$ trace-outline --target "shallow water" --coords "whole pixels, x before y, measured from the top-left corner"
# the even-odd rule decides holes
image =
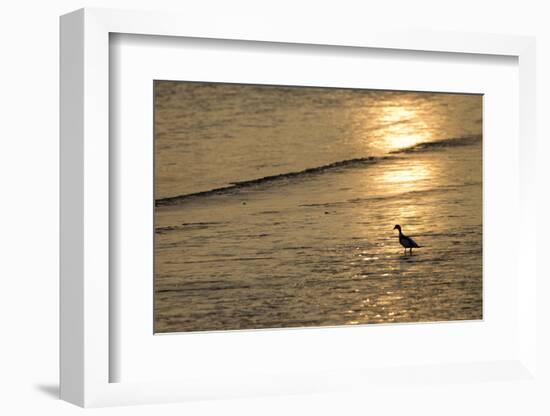
[[[157,89],[155,259],[155,332],[165,332],[476,319],[482,319],[482,182],[481,97],[468,95],[372,92],[345,90],[243,87],[178,83],[165,83]],[[397,222],[421,247],[405,255],[393,227]],[[211,152],[210,158],[194,157],[207,149]],[[263,124],[246,128],[252,117]],[[219,97],[226,92],[230,104]],[[215,123],[224,111],[224,122]]]

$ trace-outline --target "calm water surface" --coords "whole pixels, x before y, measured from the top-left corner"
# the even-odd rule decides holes
[[[157,82],[155,108],[156,192],[155,237],[155,332],[190,331],[477,319],[482,319],[482,96],[443,94],[165,82]],[[397,223],[423,247],[405,256],[393,227]]]

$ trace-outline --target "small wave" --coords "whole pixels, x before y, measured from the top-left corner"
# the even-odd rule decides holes
[[[164,234],[168,232],[187,229],[205,229],[210,227],[215,226],[226,224],[226,222],[195,222],[193,223],[182,223],[179,225],[160,227],[156,227],[155,232],[159,234]]]
[[[238,190],[258,185],[301,177],[305,177],[322,173],[327,171],[331,171],[369,164],[375,163],[378,161],[392,158],[389,156],[381,157],[368,157],[358,158],[334,162],[329,164],[306,169],[299,171],[273,175],[245,181],[233,182],[227,186],[206,191],[159,199],[155,200],[155,207],[179,204],[187,200],[205,196],[220,195],[238,191]]]
[[[472,145],[481,142],[482,136],[480,135],[473,135],[475,136],[470,136],[426,142],[420,143],[407,148],[395,150],[389,153],[392,154],[414,153],[416,152],[427,151],[441,149],[452,147],[458,147]]]
[[[155,199],[155,207],[175,205],[191,199],[208,196],[229,194],[240,190],[246,188],[273,182],[305,177],[320,174],[325,172],[362,166],[376,163],[383,160],[393,159],[397,156],[391,156],[391,155],[413,153],[425,151],[429,151],[446,148],[464,146],[475,144],[481,141],[481,136],[472,136],[434,141],[430,142],[425,142],[406,148],[392,151],[389,156],[379,156],[363,157],[339,161],[328,164],[293,172],[289,172],[280,174],[267,176],[255,179],[235,182],[230,183],[230,185],[205,191],[164,198]]]

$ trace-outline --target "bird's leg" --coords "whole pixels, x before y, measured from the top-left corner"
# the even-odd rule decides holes
[[[412,246],[410,249],[410,254],[412,257]]]

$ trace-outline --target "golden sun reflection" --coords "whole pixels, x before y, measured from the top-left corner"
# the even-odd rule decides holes
[[[407,107],[400,105],[393,105],[381,108],[379,119],[383,126],[378,132],[379,139],[378,146],[383,148],[387,151],[392,151],[407,148],[432,139],[432,133],[423,118],[416,109]]]
[[[388,142],[387,147],[394,150],[408,148],[413,146],[423,141],[420,136],[408,135],[404,135],[400,136],[398,135],[394,135],[390,137],[386,137],[386,141]]]
[[[399,186],[401,188],[413,188],[417,186],[418,182],[430,179],[432,172],[431,166],[425,163],[415,163],[417,164],[407,165],[403,164],[391,169],[384,171],[380,179],[385,183],[389,185]]]

